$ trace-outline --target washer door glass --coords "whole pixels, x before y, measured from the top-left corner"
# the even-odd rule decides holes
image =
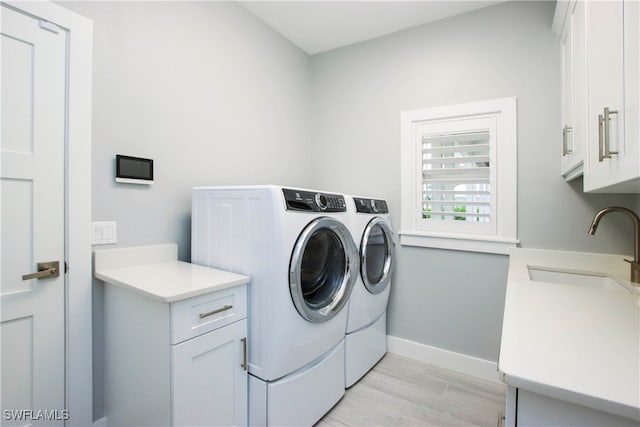
[[[387,287],[390,282],[394,263],[395,253],[395,245],[393,237],[393,232],[388,223],[380,217],[376,217],[369,222],[363,234],[360,251],[361,275],[364,284],[368,291],[374,294],[380,293]]]
[[[311,222],[303,231],[296,242],[290,264],[290,290],[294,304],[298,312],[307,320],[313,322],[322,322],[331,319],[343,308],[347,301],[357,277],[358,265],[357,249],[347,228],[337,220],[327,217],[321,217]]]

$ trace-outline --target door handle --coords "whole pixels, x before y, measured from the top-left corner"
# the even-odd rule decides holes
[[[618,154],[618,151],[610,151],[610,125],[611,115],[617,115],[619,111],[614,111],[607,107],[604,110],[604,115],[599,115],[598,122],[599,122],[598,141],[598,161],[601,162],[605,159],[610,159],[612,154]]]
[[[247,338],[245,337],[241,339],[241,340],[243,348],[243,361],[241,365],[241,368],[245,371],[247,371]]]
[[[59,277],[59,261],[52,261],[50,262],[41,262],[37,264],[38,271],[34,273],[27,274],[22,276],[22,280],[41,279]]]
[[[618,154],[618,151],[611,151],[610,148],[611,144],[610,139],[610,115],[617,115],[619,111],[612,111],[607,106],[604,110],[604,137],[603,146],[604,144],[603,150],[604,152],[602,156],[605,159],[610,159],[612,154]]]
[[[562,137],[563,149],[563,157],[573,152],[573,150],[568,148],[568,134],[572,131],[572,127],[565,125],[562,132],[563,139]]]

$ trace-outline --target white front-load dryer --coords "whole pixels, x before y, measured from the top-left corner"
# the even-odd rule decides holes
[[[344,338],[347,321],[347,303],[358,275],[359,257],[349,229],[350,217],[346,211],[346,200],[343,195],[316,191],[268,186],[235,186],[231,187],[195,187],[192,196],[192,262],[251,276],[248,297],[249,421],[250,425],[311,425],[321,418],[344,394]]]
[[[384,355],[387,350],[386,313],[391,285],[391,278],[395,262],[395,238],[391,225],[388,207],[386,200],[348,196],[348,206],[352,217],[351,224],[352,235],[358,246],[360,261],[360,272],[349,301],[347,326],[345,340],[345,386],[350,387],[366,374]]]

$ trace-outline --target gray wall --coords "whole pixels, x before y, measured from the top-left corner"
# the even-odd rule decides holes
[[[310,58],[236,3],[210,2],[65,2],[60,4],[92,19],[94,23],[93,147],[92,214],[94,221],[115,220],[118,226],[118,247],[171,242],[179,243],[179,259],[190,261],[190,242],[191,188],[196,185],[214,185],[263,183],[310,186],[312,180],[307,171],[309,138]],[[104,416],[103,331],[103,302],[102,283],[94,285],[94,420]],[[116,153],[155,159],[155,183],[150,187],[114,183],[114,159]]]
[[[560,84],[559,43],[551,28],[555,2],[516,2],[502,4],[312,57],[312,148],[315,185],[357,194],[381,196],[389,200],[395,230],[400,226],[400,111],[512,96],[518,97],[518,236],[523,247],[632,254],[631,223],[627,218],[612,215],[605,219],[595,237],[588,237],[586,231],[596,209],[610,205],[640,206],[638,196],[583,195],[580,181],[567,185],[559,174]],[[508,261],[506,256],[400,246],[390,300],[388,330],[390,335],[494,361],[498,356]]]
[[[310,59],[307,55],[237,4],[229,2],[61,2],[64,6],[92,19],[94,23],[93,221],[116,220],[118,227],[118,244],[122,246],[172,242],[179,243],[179,259],[190,260],[190,190],[195,185],[214,185],[268,183],[309,186],[312,180],[307,171],[308,152]],[[155,183],[150,187],[114,183],[114,159],[116,153],[155,159]]]

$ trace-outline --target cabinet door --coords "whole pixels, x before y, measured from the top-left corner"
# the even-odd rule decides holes
[[[516,425],[520,427],[536,427],[540,426],[571,427],[577,426],[590,427],[614,426],[619,427],[637,427],[639,421],[620,417],[616,415],[535,393],[519,388],[517,394],[517,414]]]
[[[640,193],[640,1],[625,1],[624,6],[624,54],[625,120],[625,142],[619,155],[620,181],[629,181],[629,183],[620,187],[620,191]]]
[[[589,96],[589,160],[584,182],[585,191],[618,191],[622,192],[633,191],[625,186],[613,187],[637,176],[637,149],[638,139],[625,138],[625,59],[628,67],[632,67],[630,57],[624,58],[627,50],[631,53],[633,45],[637,46],[639,40],[625,39],[625,32],[632,33],[634,29],[625,29],[625,8],[632,10],[633,2],[624,3],[619,0],[606,2],[595,1],[586,3],[587,12],[588,78]],[[638,75],[627,78],[637,79]]]
[[[568,175],[575,166],[573,159],[574,131],[574,110],[575,108],[574,97],[574,25],[573,6],[570,6],[570,10],[568,10],[561,38],[562,93],[562,174],[568,179]]]
[[[586,6],[584,1],[576,1],[572,16],[573,40],[573,86],[574,94],[573,128],[570,133],[568,141],[571,152],[567,159],[566,177],[569,179],[581,175],[583,171],[583,165],[586,160],[588,147],[588,95],[587,62],[586,23]]]
[[[517,407],[517,388],[511,385],[507,385],[506,400],[505,405],[504,420],[503,427],[516,427]]]
[[[246,368],[246,340],[247,324],[245,319],[205,334],[172,347],[172,422],[174,426],[190,426],[199,425],[218,426],[247,425],[248,380]]]

